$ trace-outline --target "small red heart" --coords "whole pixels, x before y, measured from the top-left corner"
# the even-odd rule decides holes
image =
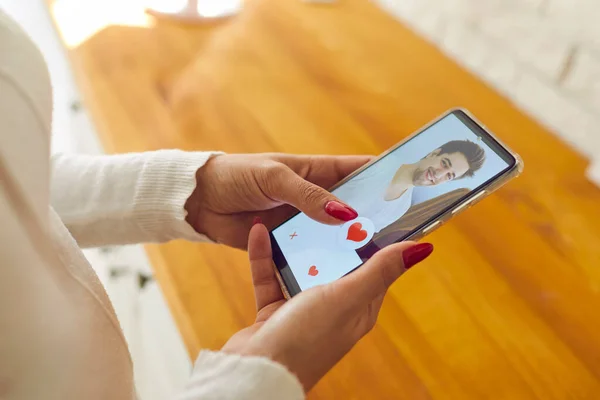
[[[355,241],[356,242],[360,242],[364,240],[367,236],[368,235],[367,231],[362,229],[362,224],[358,222],[356,222],[349,226],[347,237],[347,240]]]
[[[308,273],[310,276],[314,276],[318,275],[319,272],[317,268],[314,265],[309,268]]]

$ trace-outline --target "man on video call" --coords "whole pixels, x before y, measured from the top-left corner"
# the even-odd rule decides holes
[[[370,219],[374,223],[375,233],[380,231],[403,216],[411,206],[412,195],[414,186],[434,186],[446,182],[467,177],[472,177],[476,171],[481,168],[485,160],[485,152],[479,145],[467,140],[454,140],[446,143],[423,158],[416,163],[398,166],[394,159],[387,157],[379,161],[376,167],[372,167],[365,170],[361,174],[334,191],[337,196],[355,208],[360,216]]]

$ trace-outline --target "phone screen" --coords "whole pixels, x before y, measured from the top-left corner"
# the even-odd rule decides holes
[[[359,216],[353,220],[337,226],[321,224],[309,218],[303,213],[297,214],[276,228],[271,233],[275,263],[291,295],[315,286],[333,281],[356,269],[378,251],[386,246],[406,239],[423,227],[514,167],[516,163],[514,157],[462,111],[453,111],[345,182],[333,189],[332,193],[355,209]]]

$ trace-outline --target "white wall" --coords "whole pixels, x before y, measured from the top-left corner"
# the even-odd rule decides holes
[[[81,152],[91,154],[99,154],[102,150],[93,128],[85,112],[73,113],[72,106],[80,104],[80,97],[72,75],[65,51],[60,42],[48,14],[45,4],[45,0],[0,0],[0,6],[20,24],[38,46],[44,56],[50,72],[53,89],[54,105],[52,147],[53,152]]]
[[[592,160],[600,153],[600,22],[600,0],[373,0],[389,12],[408,24],[442,49],[445,53],[482,78],[561,137],[567,143]],[[597,175],[600,176],[600,160],[598,158]]]

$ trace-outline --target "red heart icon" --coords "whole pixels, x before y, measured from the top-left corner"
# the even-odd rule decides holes
[[[314,265],[309,268],[308,273],[310,276],[314,276],[318,275],[319,272],[317,268]]]
[[[362,224],[358,222],[356,222],[349,226],[347,236],[347,240],[350,240],[356,242],[360,242],[366,239],[367,235],[368,235],[367,231],[362,229]]]

